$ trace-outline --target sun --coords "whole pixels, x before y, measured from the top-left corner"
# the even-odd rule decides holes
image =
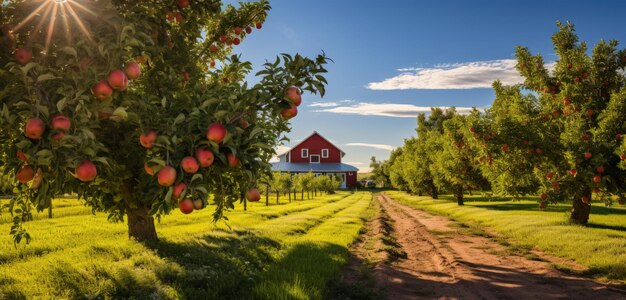
[[[47,26],[45,33],[45,45],[42,54],[47,54],[54,35],[57,28],[61,28],[62,31],[68,44],[71,44],[73,40],[73,33],[77,27],[80,33],[84,36],[91,42],[93,42],[92,36],[81,18],[85,15],[96,17],[95,13],[79,0],[34,0],[35,3],[40,2],[29,15],[19,22],[10,32],[15,32],[21,29],[26,25],[36,21],[36,25],[30,37],[31,40],[39,38],[39,33],[43,26]]]

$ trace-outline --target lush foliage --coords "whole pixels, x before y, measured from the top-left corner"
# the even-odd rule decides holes
[[[185,299],[322,299],[328,282],[335,279],[342,264],[346,261],[349,246],[357,236],[371,200],[370,193],[340,193],[319,197],[314,201],[297,201],[290,204],[266,206],[262,203],[249,203],[247,213],[239,206],[229,214],[228,226],[222,222],[212,225],[210,212],[206,210],[184,217],[180,212],[174,212],[172,218],[165,218],[159,226],[162,242],[144,244],[127,239],[124,224],[101,225],[107,222],[103,215],[91,215],[79,201],[66,199],[56,200],[55,220],[43,218],[33,221],[32,232],[36,237],[29,246],[14,248],[8,235],[0,236],[0,299],[36,298],[40,299],[79,298],[126,299],[130,298]],[[10,220],[0,219],[0,230],[6,231],[10,226]]]
[[[0,5],[0,24],[3,28],[0,58],[0,164],[21,182],[15,185],[16,195],[9,207],[15,223],[12,229],[17,241],[30,238],[20,222],[31,218],[33,208],[41,210],[51,205],[51,200],[58,195],[75,192],[95,211],[108,212],[110,220],[121,220],[128,215],[130,235],[139,239],[156,239],[152,217],[164,215],[181,205],[197,201],[196,209],[206,206],[210,195],[216,208],[213,217],[217,221],[262,176],[272,172],[268,162],[284,132],[289,130],[287,120],[295,115],[301,100],[299,87],[305,91],[324,94],[326,56],[322,55],[313,60],[297,55],[282,55],[258,72],[258,84],[250,85],[243,79],[252,69],[251,64],[229,54],[254,28],[260,29],[270,7],[266,0],[242,3],[238,8],[214,0],[176,1],[130,1],[114,0],[92,1],[85,5],[70,1],[15,1]],[[82,30],[62,34],[68,23]],[[58,21],[67,10],[74,17]],[[28,16],[40,6],[45,13]]]
[[[436,197],[437,191],[451,192],[462,198],[462,190],[487,187],[485,178],[496,194],[519,196],[531,193],[540,194],[540,207],[545,208],[548,203],[571,200],[573,204],[571,218],[573,222],[587,224],[592,196],[610,205],[617,199],[623,203],[626,189],[626,143],[622,137],[626,130],[626,94],[624,70],[626,66],[626,51],[617,49],[618,41],[600,41],[589,54],[585,42],[579,42],[572,25],[558,23],[558,31],[552,38],[558,58],[554,63],[546,64],[541,56],[531,54],[527,48],[518,47],[516,53],[518,61],[517,68],[525,82],[512,86],[503,86],[499,81],[493,84],[496,96],[492,105],[484,111],[475,110],[467,116],[460,116],[453,109],[442,112],[435,109],[428,118],[422,113],[418,118],[418,138],[406,140],[402,149],[385,164],[391,166],[390,177],[395,187],[418,194],[427,193]],[[427,191],[432,182],[436,188],[431,192]]]

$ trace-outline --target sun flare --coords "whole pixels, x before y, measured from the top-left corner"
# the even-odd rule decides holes
[[[37,23],[31,31],[30,40],[39,39],[41,34],[45,35],[43,54],[47,54],[58,27],[63,32],[68,46],[73,42],[74,37],[72,33],[78,31],[91,42],[93,42],[93,38],[82,19],[86,14],[91,17],[95,17],[97,15],[85,5],[80,3],[79,0],[39,0],[40,4],[36,5],[32,12],[17,24],[11,31],[16,32],[33,22]],[[42,32],[43,26],[47,26],[46,30]]]

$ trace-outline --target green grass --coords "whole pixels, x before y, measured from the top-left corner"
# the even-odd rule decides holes
[[[264,206],[264,202],[249,204],[247,213],[239,207],[228,214],[228,227],[223,223],[211,224],[211,207],[187,216],[177,212],[164,218],[157,228],[161,242],[147,245],[128,240],[125,224],[108,223],[104,214],[93,215],[76,200],[55,200],[55,218],[47,220],[45,212],[37,216],[37,220],[25,224],[34,238],[30,245],[15,249],[8,233],[10,224],[0,222],[0,299],[49,298],[87,298],[226,299],[322,299],[328,282],[335,279],[348,254],[348,247],[355,239],[369,210],[372,194],[340,192],[334,195],[319,196],[313,200],[295,201],[290,204]],[[281,198],[283,204],[287,198]]]
[[[467,196],[465,206],[458,206],[451,196],[443,196],[441,200],[434,200],[429,197],[413,196],[403,192],[387,191],[387,195],[402,203],[431,212],[448,216],[467,225],[468,230],[484,233],[480,228],[484,228],[506,239],[500,241],[518,254],[527,256],[530,249],[537,249],[553,255],[572,260],[587,268],[583,273],[600,279],[622,281],[626,280],[626,210],[623,206],[609,208],[600,203],[593,203],[588,227],[570,225],[567,221],[570,204],[551,205],[544,211],[539,210],[537,202],[530,199],[519,201],[487,201],[477,196]]]

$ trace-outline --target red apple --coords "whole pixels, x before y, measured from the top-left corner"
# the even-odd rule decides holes
[[[593,177],[593,182],[595,183],[599,183],[601,181],[601,177],[597,175]]]
[[[14,57],[17,62],[21,65],[25,65],[30,62],[33,56],[32,52],[29,50],[25,48],[18,48],[14,53]]]
[[[249,26],[248,25],[245,29],[245,31],[248,35],[249,34],[252,32],[252,28]]]
[[[584,156],[586,159],[591,159],[592,157],[593,156],[591,152],[586,152],[585,151]]]
[[[238,158],[233,154],[232,153],[228,153],[226,156],[228,161],[228,165],[231,167],[236,167],[238,166],[240,162]]]
[[[103,80],[94,85],[91,89],[92,93],[96,98],[97,99],[102,101],[106,101],[110,100],[113,92],[112,88],[107,81]]]
[[[211,60],[210,65],[211,68],[215,67],[216,63],[215,60]]]
[[[90,161],[89,160],[85,160],[78,165],[75,170],[75,173],[78,179],[83,182],[88,182],[92,181],[96,178],[97,174],[97,169],[95,165]]]
[[[621,153],[623,154],[620,154],[620,159],[622,160],[626,160],[626,154],[625,153]]]
[[[600,174],[603,174],[605,172],[605,168],[602,166],[600,166],[596,168],[596,172]]]
[[[155,172],[154,168],[150,167],[147,162],[145,163],[144,164],[144,168],[145,172],[151,176],[154,176]]]
[[[537,148],[536,147],[535,152],[537,155],[542,155],[543,151],[541,150],[543,149]]]
[[[505,152],[509,151],[509,147],[508,144],[504,144],[501,148],[502,151]]]
[[[622,205],[626,204],[626,199],[622,198],[621,197],[618,201],[619,204]]]
[[[186,71],[184,71],[182,75],[183,79],[183,81],[189,81],[190,79],[190,74]]]
[[[183,171],[189,174],[193,174],[197,172],[199,168],[198,162],[195,158],[191,156],[187,156],[182,159],[181,164]]]
[[[548,197],[548,195],[544,193],[542,193],[541,195],[540,193],[540,198],[545,201]]]
[[[27,183],[33,179],[35,175],[34,169],[29,165],[24,165],[17,171],[15,176],[18,181],[23,184]]]
[[[598,193],[600,193],[600,188],[596,187],[597,188],[594,188],[593,192],[597,194]]]
[[[193,200],[193,206],[195,210],[200,210],[204,208],[204,203],[201,199],[197,198]]]
[[[618,134],[615,135],[615,139],[618,141],[620,141],[622,139],[622,135],[618,133]]]
[[[226,136],[227,134],[227,129],[222,125],[218,123],[211,123],[207,129],[206,135],[207,139],[214,142],[218,144],[222,142]]]
[[[547,172],[546,177],[551,180],[552,179],[554,174],[552,173],[554,172]]]
[[[244,119],[240,119],[239,124],[240,127],[244,129],[247,129],[250,125],[248,121]]]
[[[581,199],[582,202],[586,204],[589,204],[589,198],[587,196],[583,196]]]
[[[173,186],[172,199],[177,200],[178,200],[187,187],[187,186],[185,183],[181,182]]]
[[[560,184],[557,182],[553,182],[551,185],[553,189],[558,190],[560,189]]]
[[[570,171],[570,175],[573,176],[575,176],[577,174],[577,170],[575,169],[571,169]]]
[[[246,192],[246,199],[251,202],[257,202],[259,201],[261,197],[259,192],[256,188],[252,188]]]
[[[217,52],[218,50],[218,49],[217,45],[213,44],[211,46],[210,44],[209,50],[213,52]]]
[[[219,42],[225,43],[227,41],[228,37],[227,35],[221,35],[219,39],[221,41]]]
[[[115,70],[110,72],[108,78],[108,82],[111,88],[118,91],[125,91],[128,85],[128,77],[127,77],[125,72],[121,70]]]
[[[65,135],[65,133],[61,132],[57,132],[59,133],[53,134],[51,138],[56,141],[58,141],[62,139]]]
[[[237,27],[234,29],[234,33],[237,35],[240,35],[242,33],[242,29],[241,27]]]
[[[232,42],[234,45],[238,45],[242,42],[241,41],[240,39],[236,37],[236,38],[233,39]]]
[[[17,150],[17,151],[16,155],[18,159],[24,162],[27,162],[27,160],[26,156],[24,152],[20,150]]]
[[[564,106],[569,106],[571,103],[570,99],[567,97],[565,97],[563,101]]]
[[[290,104],[290,108],[286,108],[281,111],[281,115],[284,119],[288,120],[294,117],[298,114],[297,106],[293,104]]]
[[[66,132],[70,129],[71,125],[71,120],[66,116],[59,114],[55,116],[54,116],[51,122],[51,127],[55,130]]]
[[[294,86],[292,86],[288,88],[286,92],[286,96],[290,101],[291,99],[292,103],[298,106],[301,104],[302,100],[301,95],[301,91],[298,87]]]
[[[474,127],[470,127],[469,130],[470,132],[474,133],[475,132],[475,128]]]
[[[145,148],[150,149],[154,147],[154,143],[156,140],[158,136],[156,132],[154,131],[150,131],[146,133],[142,133],[140,136],[140,144]]]
[[[188,7],[189,7],[189,0],[178,0],[177,3],[177,4],[180,9],[184,9]]]
[[[187,198],[185,198],[179,202],[179,207],[180,211],[184,214],[188,214],[192,212],[193,212],[194,209],[193,204],[191,200]]]
[[[45,130],[45,124],[41,119],[37,118],[32,118],[27,121],[27,122],[24,128],[24,132],[25,136],[31,139],[37,140],[41,139],[41,137],[43,134]]]
[[[133,80],[139,78],[139,77],[141,74],[141,68],[139,64],[135,62],[131,62],[127,64],[124,70],[125,73],[128,78],[128,79]]]
[[[593,110],[591,109],[587,109],[586,111],[586,115],[589,117],[591,117],[593,114]]]
[[[212,151],[207,149],[201,148],[200,148],[196,150],[196,158],[201,167],[204,168],[208,167],[213,164],[214,159],[214,155]]]
[[[173,167],[169,166],[165,166],[159,171],[158,176],[158,183],[163,186],[167,186],[168,187],[173,185],[175,181],[177,176],[177,172],[176,171]]]
[[[183,19],[183,17],[181,13],[176,13],[175,16],[175,21],[178,23],[182,23]]]
[[[262,23],[258,22],[255,24],[256,29],[261,29],[262,27]]]

